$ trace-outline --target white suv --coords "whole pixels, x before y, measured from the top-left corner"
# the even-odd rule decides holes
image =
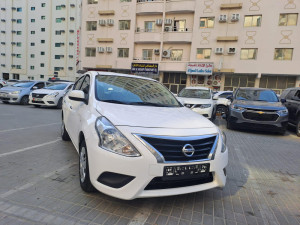
[[[194,112],[181,105],[167,88],[158,82],[152,79],[129,75],[104,72],[88,72],[75,83],[73,89],[64,97],[62,115],[62,140],[71,140],[79,154],[79,163],[80,185],[84,191],[90,192],[96,189],[106,194],[123,199],[132,199],[142,197],[149,197],[175,195],[200,191],[217,187],[223,187],[226,182],[226,168],[228,161],[228,152],[224,135],[213,123]]]

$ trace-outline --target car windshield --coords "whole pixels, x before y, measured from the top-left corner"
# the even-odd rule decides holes
[[[209,99],[211,98],[211,94],[209,90],[199,89],[183,89],[178,95],[178,97],[195,98],[205,99]]]
[[[238,100],[257,101],[276,102],[278,102],[279,101],[277,96],[275,92],[271,90],[246,90],[240,89],[236,94],[236,99]]]
[[[23,83],[18,83],[11,86],[15,87],[19,87],[26,88],[30,87],[35,83],[33,82],[21,82]]]
[[[120,104],[149,106],[166,107],[181,107],[180,103],[176,99],[169,91],[166,87],[159,83],[151,80],[142,79],[138,78],[121,76],[104,76],[98,75],[96,78],[95,89],[96,99],[100,101],[113,103]]]
[[[61,83],[54,83],[50,84],[43,89],[58,90],[64,90],[67,86],[69,84]]]

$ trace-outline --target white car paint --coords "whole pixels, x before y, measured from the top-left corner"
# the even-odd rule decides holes
[[[106,76],[121,76],[155,81],[151,79],[134,76],[104,72],[93,72],[89,71],[86,75],[90,76],[90,85],[87,104],[81,101],[75,101],[70,99],[71,96],[79,96],[78,91],[69,91],[64,98],[63,105],[63,124],[71,139],[77,151],[79,152],[80,141],[85,140],[88,156],[89,174],[92,185],[100,191],[108,195],[123,199],[131,199],[145,197],[165,196],[182,194],[196,192],[217,187],[223,187],[226,182],[226,176],[223,170],[227,165],[228,161],[228,151],[220,131],[213,123],[196,113],[185,107],[164,107],[144,106],[117,104],[99,101],[95,97],[95,78],[97,75]],[[138,135],[147,135],[162,136],[170,138],[182,138],[189,139],[197,137],[204,137],[208,135],[216,135],[213,158],[195,161],[171,162],[160,161],[162,158],[157,159],[157,152],[141,139]],[[182,165],[187,166],[196,165],[208,163],[210,167],[209,171],[213,174],[213,179],[211,182],[183,187],[151,190],[145,190],[145,187],[156,177],[164,177],[164,166],[178,166]],[[109,120],[122,135],[126,137],[130,144],[134,146],[140,154],[140,156],[132,157],[121,155],[100,147],[99,131],[96,131],[96,120],[102,116]],[[135,177],[132,181],[120,188],[114,188],[101,183],[97,180],[100,175],[107,171],[119,174]]]

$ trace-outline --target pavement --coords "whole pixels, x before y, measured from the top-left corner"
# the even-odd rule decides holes
[[[78,155],[71,142],[63,142],[60,137],[61,110],[46,108],[35,108],[31,106],[5,105],[0,103],[0,225],[17,224],[56,224],[60,225],[77,224],[128,224],[132,225],[147,224],[189,224],[196,225],[203,224],[210,225],[241,224],[259,225],[300,224],[300,140],[292,129],[283,136],[277,134],[261,133],[251,131],[232,131],[225,128],[225,121],[219,118],[214,122],[226,133],[229,150],[229,164],[227,170],[228,175],[226,187],[190,194],[170,197],[139,199],[128,201],[121,200],[98,193],[86,194],[81,190],[78,179]]]

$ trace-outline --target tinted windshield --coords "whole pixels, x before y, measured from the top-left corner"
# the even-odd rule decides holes
[[[209,99],[211,98],[211,94],[209,90],[197,89],[183,89],[178,95],[178,97],[195,98],[205,99]]]
[[[276,102],[278,102],[279,101],[277,96],[274,91],[270,90],[241,90],[241,89],[237,91],[236,95],[236,99],[238,100],[257,101]]]
[[[11,86],[18,87],[27,88],[32,86],[34,83],[35,82],[24,82],[22,83],[18,83]]]
[[[159,83],[154,81],[136,78],[131,77],[113,76],[100,76],[100,75],[96,77],[95,89],[96,87],[96,96],[97,100],[107,102],[119,104],[138,105],[145,105],[163,107],[179,107],[181,106],[173,95],[164,86]]]
[[[52,83],[54,84],[50,84],[46,87],[43,89],[58,90],[64,90],[67,86],[69,84],[61,83]]]

